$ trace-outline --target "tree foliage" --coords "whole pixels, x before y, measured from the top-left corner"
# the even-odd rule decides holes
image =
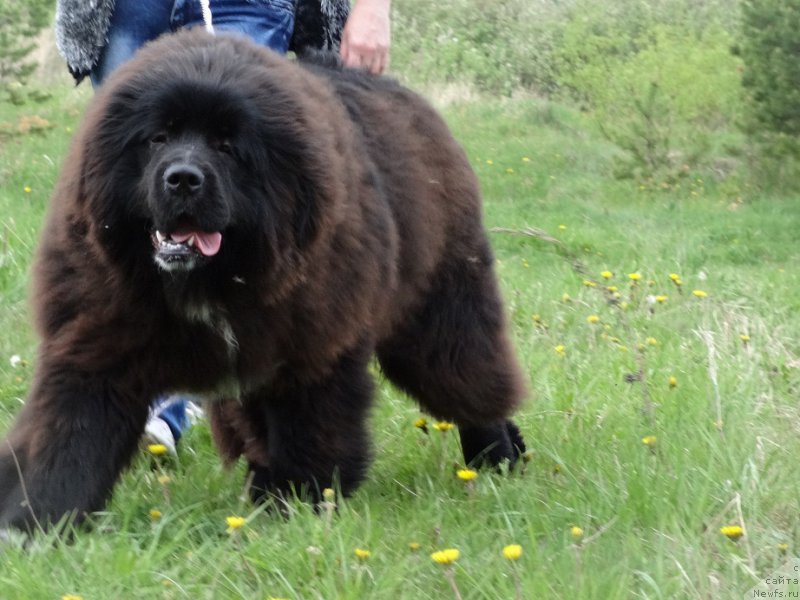
[[[741,53],[746,66],[743,78],[743,84],[755,109],[752,115],[756,123],[768,131],[795,137],[800,136],[800,45],[800,0],[744,0],[742,4],[742,30]]]

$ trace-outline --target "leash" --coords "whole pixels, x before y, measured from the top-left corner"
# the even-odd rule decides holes
[[[199,0],[200,2],[203,19],[206,31],[212,35],[215,33],[212,21],[212,15],[209,0]]]

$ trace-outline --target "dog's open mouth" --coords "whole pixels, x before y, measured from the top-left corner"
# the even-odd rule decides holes
[[[200,256],[208,258],[215,256],[220,250],[223,235],[219,232],[206,232],[189,228],[180,228],[168,234],[157,231],[153,232],[152,239],[156,254],[156,260],[163,266],[176,267],[183,264],[187,266],[193,265],[196,258]]]

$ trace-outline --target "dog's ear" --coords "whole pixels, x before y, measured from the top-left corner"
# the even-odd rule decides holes
[[[309,246],[318,236],[321,229],[322,211],[326,204],[332,204],[325,198],[328,191],[324,178],[327,171],[320,166],[319,159],[312,145],[293,139],[285,138],[267,150],[266,161],[255,163],[267,166],[262,171],[265,175],[264,184],[271,206],[271,210],[280,215],[279,222],[290,228],[282,233],[291,235],[296,248],[302,250]],[[276,133],[272,138],[273,144],[280,134]]]

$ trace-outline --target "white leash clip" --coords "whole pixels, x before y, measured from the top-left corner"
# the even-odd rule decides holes
[[[200,0],[201,10],[206,31],[212,35],[215,33],[212,21],[212,15],[210,7],[209,0]]]

